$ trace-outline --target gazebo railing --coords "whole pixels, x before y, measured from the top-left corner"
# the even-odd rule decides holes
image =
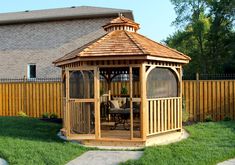
[[[173,97],[171,98],[163,98],[151,99],[147,99],[148,101],[148,135],[153,135],[170,131],[177,130],[181,129],[182,125],[181,126],[182,120],[181,114],[182,116],[181,107],[181,98],[179,97]]]

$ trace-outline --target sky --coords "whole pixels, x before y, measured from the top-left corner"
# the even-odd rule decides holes
[[[133,11],[135,21],[140,24],[141,29],[138,32],[156,41],[160,42],[167,38],[169,35],[174,33],[175,29],[171,24],[174,20],[176,16],[174,11],[174,7],[170,2],[170,0],[0,0],[0,13],[12,12],[30,10],[46,9],[55,8],[61,8],[75,6],[87,6],[106,7],[124,9],[129,9]]]

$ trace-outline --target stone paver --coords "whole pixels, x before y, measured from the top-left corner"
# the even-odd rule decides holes
[[[138,159],[142,156],[143,152],[141,151],[88,151],[79,157],[73,160],[66,164],[67,165],[117,165],[121,162],[124,162],[130,159]]]
[[[216,164],[218,165],[235,165],[235,157],[234,159],[230,159],[226,161]]]
[[[8,164],[4,159],[0,158],[0,165],[8,165]]]

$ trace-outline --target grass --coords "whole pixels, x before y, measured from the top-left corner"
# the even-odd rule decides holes
[[[61,127],[61,125],[52,123],[44,122],[36,119],[19,117],[0,117],[0,157],[6,159],[10,164],[29,165],[40,165],[44,164],[57,165],[64,164],[71,160],[75,158],[87,150],[87,149],[76,144],[62,141],[56,135]]]
[[[61,126],[62,125],[44,122],[37,119],[17,117],[0,117],[0,157],[5,159],[11,164],[17,164],[38,165],[45,164],[56,165],[65,164],[89,149],[82,147],[77,144],[63,141],[59,139],[56,135]],[[235,157],[235,121],[229,121],[225,122],[217,122],[201,123],[185,127],[191,134],[189,138],[177,143],[164,146],[160,146],[148,147],[144,149],[144,155],[138,160],[132,160],[121,164],[130,165],[153,165],[151,164],[164,165],[212,165],[230,158]]]
[[[154,164],[159,165],[214,165],[222,161],[235,157],[235,121],[228,121],[226,122],[220,122],[214,123],[216,122],[201,123],[185,127],[190,133],[190,137],[187,139],[177,143],[164,146],[147,147],[144,151],[144,155],[138,160],[131,160],[125,163],[122,163],[122,165],[150,165]]]

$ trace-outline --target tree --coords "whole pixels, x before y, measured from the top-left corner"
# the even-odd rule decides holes
[[[234,54],[234,31],[233,27],[234,19],[234,7],[231,0],[171,0],[172,4],[175,6],[175,10],[177,17],[173,23],[179,30],[165,40],[166,44],[183,52],[191,57],[192,61],[189,65],[185,67],[185,71],[189,73],[196,73],[194,72],[206,73],[225,72],[229,67],[232,59],[235,59]]]
[[[188,34],[188,38],[184,38],[184,43],[186,43],[188,39],[189,41],[190,39],[189,43],[193,44],[194,48],[194,49],[191,49],[192,44],[191,46],[187,47],[188,51],[187,51],[194,61],[195,65],[190,65],[196,67],[195,69],[194,67],[194,72],[207,72],[207,67],[206,63],[207,61],[207,57],[205,54],[206,35],[209,29],[210,24],[208,19],[205,14],[205,9],[206,3],[202,0],[171,0],[171,1],[175,6],[174,10],[175,9],[177,16],[176,20],[173,23],[174,26],[175,24],[178,28],[182,29],[183,27],[182,33],[184,32]],[[193,72],[192,68],[190,71]],[[188,69],[185,70],[188,71]],[[193,39],[194,41],[191,40]],[[170,45],[173,46],[175,45]],[[191,52],[190,49],[192,50]]]
[[[235,43],[234,45],[235,40],[235,36],[233,27],[235,10],[234,6],[234,2],[231,0],[207,0],[207,5],[209,9],[208,17],[209,15],[211,22],[211,27],[209,31],[208,38],[208,56],[209,56],[212,63],[217,64],[217,67],[212,67],[211,70],[215,72],[228,71],[227,65],[231,64],[235,58],[235,50],[234,52]],[[235,69],[233,71],[235,74]]]

